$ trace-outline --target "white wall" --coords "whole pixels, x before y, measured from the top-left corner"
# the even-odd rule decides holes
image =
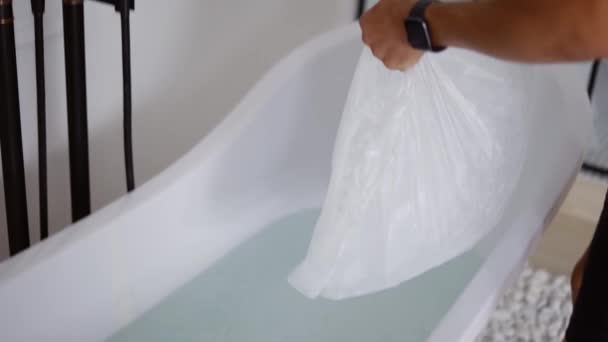
[[[134,93],[134,139],[136,180],[140,184],[166,167],[196,143],[220,121],[264,72],[296,46],[318,34],[351,21],[355,10],[355,1],[295,0],[183,0],[177,1],[145,0],[136,2],[137,9],[132,18],[132,30]],[[87,55],[88,97],[92,195],[93,208],[98,209],[124,193],[124,169],[122,143],[122,103],[120,45],[120,33],[118,17],[110,7],[87,1],[85,11]],[[63,57],[61,1],[48,1],[45,19],[46,41],[49,163],[50,221],[51,232],[56,232],[70,222],[69,176],[67,146],[67,124]],[[20,96],[30,220],[30,235],[33,241],[38,241],[38,198],[35,84],[33,38],[33,26],[29,1],[15,1]],[[0,196],[0,260],[8,256],[4,196]],[[198,112],[183,110],[193,103],[202,103]]]

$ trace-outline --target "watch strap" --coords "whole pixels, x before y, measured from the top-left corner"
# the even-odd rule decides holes
[[[419,0],[412,8],[406,21],[406,31],[408,26],[408,22],[413,25],[417,25],[419,29],[415,32],[423,37],[409,37],[410,32],[408,32],[408,39],[413,47],[434,52],[439,52],[445,50],[446,47],[433,44],[432,39],[431,29],[427,22],[425,13],[428,6],[432,4],[436,0]],[[424,44],[420,44],[421,38],[424,42]]]

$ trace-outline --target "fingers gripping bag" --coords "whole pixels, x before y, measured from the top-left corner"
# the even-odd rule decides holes
[[[417,65],[404,72],[389,70],[365,47],[353,78],[335,145],[331,178],[325,202],[305,258],[289,277],[290,283],[306,296],[339,299],[362,295],[393,287],[443,263],[470,249],[498,223],[518,181],[525,159],[529,131],[527,123],[539,106],[533,106],[535,90],[553,79],[535,72],[533,67],[506,62],[460,49],[451,49],[439,54],[425,54]]]

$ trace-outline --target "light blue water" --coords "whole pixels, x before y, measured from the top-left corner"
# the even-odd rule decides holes
[[[309,300],[291,288],[286,279],[289,273],[305,254],[318,213],[317,211],[299,214],[276,223],[237,249],[208,271],[201,274],[110,339],[115,342],[130,341],[263,342],[386,342],[390,341],[409,342],[424,342],[481,265],[480,257],[472,253],[465,254],[444,265],[398,287],[380,293],[343,301]]]

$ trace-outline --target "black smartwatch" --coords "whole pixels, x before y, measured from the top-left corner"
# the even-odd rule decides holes
[[[405,27],[409,44],[416,49],[435,52],[439,52],[445,50],[445,47],[433,44],[432,39],[431,31],[426,19],[425,12],[428,6],[434,2],[434,0],[420,0],[413,7],[405,21]]]

